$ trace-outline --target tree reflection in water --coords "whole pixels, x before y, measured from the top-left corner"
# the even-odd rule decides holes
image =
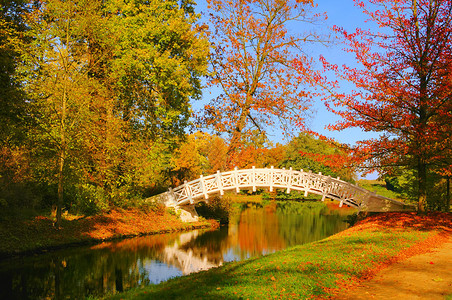
[[[338,210],[318,202],[280,202],[266,205],[250,204],[238,214],[228,226],[212,231],[197,231],[141,237],[114,242],[103,243],[92,247],[81,247],[29,257],[22,257],[0,262],[0,299],[84,298],[89,295],[97,296],[127,289],[133,287],[159,283],[172,277],[179,276],[221,265],[226,261],[240,260],[273,252],[295,245],[306,243],[321,239],[345,229],[347,225],[343,220],[350,211],[342,208]]]

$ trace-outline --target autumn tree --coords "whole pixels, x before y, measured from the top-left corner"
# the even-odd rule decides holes
[[[221,0],[208,0],[212,27],[211,40],[214,46],[211,61],[213,75],[209,85],[221,87],[221,94],[204,107],[203,122],[212,126],[219,132],[227,133],[230,139],[228,151],[228,162],[231,167],[234,163],[234,156],[244,134],[256,129],[265,134],[266,130],[277,125],[289,130],[293,124],[303,126],[311,103],[311,92],[303,87],[304,83],[310,81],[314,74],[310,67],[311,59],[302,51],[307,42],[319,42],[319,37],[308,29],[322,17],[312,13],[314,6],[313,1],[260,0],[256,1],[244,0],[231,1]],[[298,35],[291,32],[290,26],[301,28],[305,25],[306,33]],[[295,62],[300,66],[297,70],[293,67]]]
[[[30,175],[28,154],[24,146],[26,138],[26,129],[30,121],[27,116],[26,101],[21,90],[21,83],[17,78],[17,70],[19,54],[15,48],[14,43],[19,42],[26,43],[24,33],[26,29],[23,16],[27,10],[25,1],[22,0],[0,1],[0,195],[0,206],[9,205],[29,204],[35,202],[25,195],[31,193],[30,185],[24,184]],[[18,197],[14,193],[21,190],[22,196]]]
[[[17,39],[10,39],[9,44],[17,51],[18,75],[28,115],[34,122],[27,132],[35,162],[33,169],[34,176],[49,186],[57,186],[57,226],[61,220],[61,211],[65,202],[64,197],[74,199],[80,194],[89,201],[100,198],[111,202],[105,204],[122,205],[134,191],[154,187],[170,160],[168,155],[183,136],[190,112],[189,100],[201,97],[200,78],[206,71],[209,45],[202,28],[195,27],[196,18],[190,1],[128,1],[114,0],[108,1],[50,0],[27,3],[28,12],[23,14],[27,30],[26,35],[30,43]]]
[[[204,134],[200,132],[197,132],[188,136],[186,141],[180,145],[179,149],[176,149],[174,154],[171,160],[176,177],[177,181],[174,182],[173,185],[179,185],[184,181],[188,181],[193,180],[197,178],[203,174],[203,168],[207,163],[207,158],[201,153],[201,149],[204,148],[207,141]]]
[[[192,1],[137,1],[128,2],[124,1],[97,1],[100,13],[107,17],[98,19],[102,22],[100,27],[91,25],[85,32],[92,66],[90,76],[98,79],[108,94],[102,101],[92,104],[105,116],[97,122],[94,128],[97,132],[91,136],[89,143],[94,146],[95,164],[103,164],[103,168],[94,168],[91,172],[96,184],[103,183],[108,191],[121,194],[130,190],[152,189],[164,183],[162,178],[169,168],[170,162],[170,154],[184,136],[184,130],[187,125],[190,114],[190,101],[199,98],[201,94],[200,78],[206,71],[209,46],[204,30],[195,26],[198,16],[193,13]]]
[[[223,172],[228,170],[226,165],[227,159],[227,145],[226,141],[222,138],[216,135],[211,135],[208,142],[202,150],[205,154],[207,158],[208,164],[206,171],[206,173],[211,174],[215,173],[215,172],[219,171]]]
[[[266,135],[261,133],[258,129],[253,129],[248,132],[244,132],[239,143],[235,149],[235,166],[243,169],[255,167],[260,168],[269,167],[278,165],[280,161],[284,156],[285,150],[285,146],[278,143],[276,145],[268,139]]]
[[[201,132],[196,132],[193,134],[188,135],[186,139],[174,152],[171,158],[172,174],[175,180],[173,180],[173,186],[180,184],[185,180],[192,180],[197,178],[201,175],[209,175],[219,171],[226,171],[226,158],[227,146],[225,142],[221,137]]]
[[[330,65],[324,60],[327,69],[335,71],[338,76],[353,83],[357,88],[349,93],[334,92],[327,97],[333,111],[340,115],[344,119],[331,127],[339,130],[352,127],[359,127],[366,131],[372,131],[381,133],[380,138],[361,141],[356,149],[363,159],[367,159],[368,167],[377,168],[388,174],[392,169],[402,166],[414,170],[417,178],[418,208],[421,213],[427,209],[427,182],[429,170],[449,152],[444,149],[451,146],[446,141],[451,137],[452,104],[451,100],[452,90],[451,72],[452,68],[452,2],[431,0],[405,0],[399,1],[379,0],[359,1],[355,2],[379,28],[379,32],[359,29],[351,33],[341,28],[335,28],[343,37],[347,46],[346,51],[354,54],[359,67]]]
[[[0,127],[0,142],[3,146],[12,140],[23,140],[23,131],[24,119],[26,118],[25,107],[25,101],[20,89],[20,83],[16,78],[16,71],[18,54],[11,41],[12,40],[25,42],[23,33],[26,29],[23,18],[23,15],[26,11],[25,1],[21,0],[3,1],[0,4]]]
[[[20,67],[21,81],[25,83],[23,88],[29,103],[28,108],[35,124],[28,132],[36,149],[33,153],[39,157],[36,165],[40,165],[41,176],[50,183],[56,183],[58,189],[56,206],[57,226],[61,225],[61,211],[64,203],[63,196],[65,183],[70,173],[76,172],[79,168],[79,161],[80,141],[94,117],[89,107],[91,97],[90,90],[97,88],[96,83],[86,76],[88,62],[84,46],[80,41],[83,35],[83,24],[86,20],[80,17],[80,13],[83,8],[72,1],[55,1],[35,3],[27,16],[26,22],[28,29],[26,33],[31,42],[18,44],[17,48],[21,55],[22,63]]]

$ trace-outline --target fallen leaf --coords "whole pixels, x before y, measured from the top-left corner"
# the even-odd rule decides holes
[[[432,280],[436,282],[440,282],[444,280],[443,279],[438,277],[439,278],[433,278]]]

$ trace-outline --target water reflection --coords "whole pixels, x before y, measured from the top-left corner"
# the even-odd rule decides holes
[[[141,237],[114,242],[104,243],[91,247],[74,248],[30,257],[23,257],[0,262],[0,299],[52,299],[83,298],[89,295],[99,296],[109,292],[123,291],[131,287],[155,284],[176,276],[180,276],[222,265],[225,262],[244,259],[280,250],[291,246],[321,239],[345,229],[346,225],[343,220],[347,211],[324,207],[319,203],[301,203],[287,202],[278,204],[274,203],[265,206],[252,204],[242,210],[232,221],[230,225],[215,231],[194,231],[177,234],[169,234]]]

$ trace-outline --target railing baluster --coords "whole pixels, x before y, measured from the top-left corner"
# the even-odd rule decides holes
[[[234,180],[236,189],[236,193],[239,193],[240,190],[239,185],[238,170],[236,166],[234,169]]]
[[[205,183],[203,176],[204,175],[200,175],[200,182],[203,194],[206,200],[209,197],[207,192],[206,190]]]
[[[192,195],[191,187],[190,186],[187,182],[188,181],[184,181],[186,193],[189,200],[190,204],[193,204],[194,202]]]

